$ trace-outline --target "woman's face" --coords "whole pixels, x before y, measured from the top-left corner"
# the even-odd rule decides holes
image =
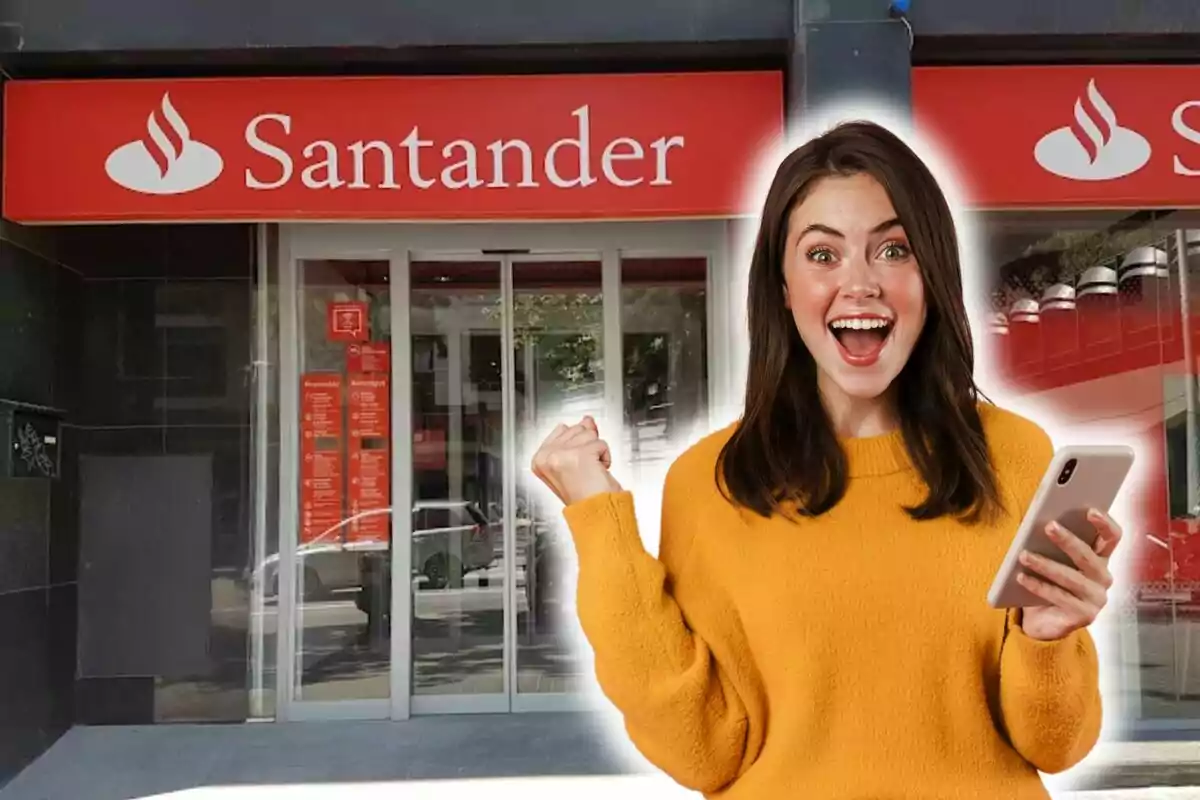
[[[785,306],[790,309],[800,336],[817,363],[819,384],[826,402],[880,399],[905,365],[925,324],[926,312],[922,275],[886,190],[872,177],[865,174],[821,178],[790,215],[784,264]]]

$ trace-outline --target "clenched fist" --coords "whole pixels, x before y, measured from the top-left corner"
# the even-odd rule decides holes
[[[610,473],[611,454],[607,443],[600,438],[595,421],[586,415],[578,424],[567,426],[559,423],[542,443],[532,460],[532,470],[535,476],[545,483],[564,504],[570,505],[601,493],[622,491],[622,487]]]

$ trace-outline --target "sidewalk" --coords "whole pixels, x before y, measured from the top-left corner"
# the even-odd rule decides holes
[[[508,715],[427,717],[404,722],[327,722],[308,724],[184,725],[74,729],[0,792],[0,800],[333,800],[351,796],[361,800],[494,797],[538,800],[571,796],[582,798],[697,798],[665,778],[652,774],[631,749],[604,748],[610,723],[598,714],[512,714]],[[1086,787],[1072,780],[1072,787],[1105,789],[1100,791],[1053,793],[1061,800],[1177,800],[1200,797],[1200,790],[1155,788],[1113,792],[1113,788],[1200,785],[1200,745],[1194,741],[1103,745],[1097,756],[1105,765],[1102,780]]]
[[[700,795],[682,790],[674,784],[661,778],[608,776],[584,778],[477,779],[462,781],[291,784],[286,786],[263,785],[251,786],[205,786],[176,791],[169,794],[139,796],[140,800],[339,800],[350,797],[360,800],[477,800],[482,796],[492,800],[562,800],[565,796],[578,800],[610,800],[615,797],[631,800],[697,800]],[[1154,788],[1085,792],[1054,793],[1054,800],[1197,800],[1200,796],[1200,788]],[[90,795],[79,795],[78,800],[88,800]]]
[[[1098,766],[1081,769],[1076,787],[1082,789],[1114,789],[1153,786],[1183,787],[1200,786],[1200,741],[1157,741],[1143,742],[1104,743],[1098,746],[1089,763],[1093,762]]]
[[[228,787],[221,797],[268,799],[261,790],[276,786],[278,798],[345,797],[335,784],[355,784],[357,792],[376,785],[372,792],[403,784],[406,796],[419,796],[422,781],[436,787],[447,781],[485,779],[507,785],[504,779],[528,776],[617,776],[640,771],[635,760],[597,744],[608,740],[603,719],[599,714],[500,714],[423,717],[404,722],[329,722],[284,724],[180,725],[75,728],[0,791],[0,800],[123,800],[167,796],[175,800],[208,800],[211,787]]]

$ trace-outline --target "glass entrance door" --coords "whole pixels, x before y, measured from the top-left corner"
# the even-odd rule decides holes
[[[547,498],[526,467],[541,440],[558,421],[574,422],[586,414],[594,417],[609,440],[615,439],[614,420],[605,390],[604,301],[601,258],[584,255],[511,257],[507,262],[512,282],[512,365],[511,396],[515,466],[513,480],[515,495],[513,522],[516,574],[512,660],[514,667],[512,702],[515,710],[562,707],[581,691],[587,665],[578,655],[578,628],[574,608],[574,588],[569,579],[575,574],[574,549],[562,524],[561,504]]]
[[[283,348],[295,362],[286,391],[291,403],[293,455],[287,460],[296,467],[282,478],[282,501],[295,510],[295,524],[281,532],[277,561],[265,564],[264,585],[278,600],[277,624],[284,646],[281,714],[287,718],[322,717],[388,717],[391,711],[390,590],[392,552],[391,473],[391,261],[383,259],[300,259],[294,262],[295,304],[284,314]]]
[[[260,569],[263,637],[277,641],[277,712],[279,719],[402,718],[415,714],[567,710],[588,704],[591,666],[575,610],[575,553],[557,503],[527,469],[535,448],[553,425],[593,415],[610,443],[619,479],[632,488],[661,482],[667,463],[708,422],[708,254],[673,251],[623,251],[607,244],[592,251],[507,252],[412,250],[399,240],[386,246],[328,245],[316,236],[289,242],[280,283],[280,411],[279,552],[267,555]]]
[[[604,419],[603,301],[600,257],[586,255],[463,257],[433,254],[415,256],[409,261],[413,463],[411,652],[413,712],[498,711],[556,707],[578,690],[582,668],[571,645],[570,548],[553,522],[558,513],[542,509],[522,469],[548,420],[587,412]]]
[[[505,647],[511,548],[506,524],[504,359],[505,323],[504,262],[501,258],[440,256],[436,254],[409,259],[408,335],[410,343],[412,474],[410,616],[412,710],[416,712],[507,711]]]

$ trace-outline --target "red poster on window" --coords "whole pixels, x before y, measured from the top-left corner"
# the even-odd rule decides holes
[[[324,373],[310,373],[301,377],[301,501],[300,540],[302,544],[339,539],[343,508],[343,468],[342,377],[336,374]]]
[[[314,439],[335,439],[340,441],[342,434],[342,376],[334,373],[310,373],[302,376],[301,382],[302,434],[302,447],[307,448],[314,445]]]
[[[366,343],[354,343],[347,346],[347,372],[352,373],[379,373],[386,374],[390,373],[390,344],[386,342],[370,342]]]
[[[342,470],[343,454],[341,450],[333,451],[318,450],[306,452],[302,455],[301,502],[301,543],[326,542],[335,542],[340,539],[343,510],[343,477]]]
[[[352,375],[349,380],[349,400],[350,436],[352,440],[371,438],[387,439],[390,432],[390,400],[388,388],[388,377],[381,375]]]
[[[348,384],[350,427],[349,476],[349,503],[352,522],[348,536],[352,542],[387,542],[391,516],[386,512],[390,507],[390,401],[389,382],[386,375],[369,375],[357,374],[350,376]]]
[[[327,305],[327,337],[330,341],[341,342],[360,342],[368,340],[367,303],[358,301],[347,301],[343,302],[332,302]]]
[[[355,448],[350,455],[350,513],[352,521],[348,536],[350,541],[363,542],[387,542],[391,516],[386,512],[390,506],[390,449],[367,449]]]

